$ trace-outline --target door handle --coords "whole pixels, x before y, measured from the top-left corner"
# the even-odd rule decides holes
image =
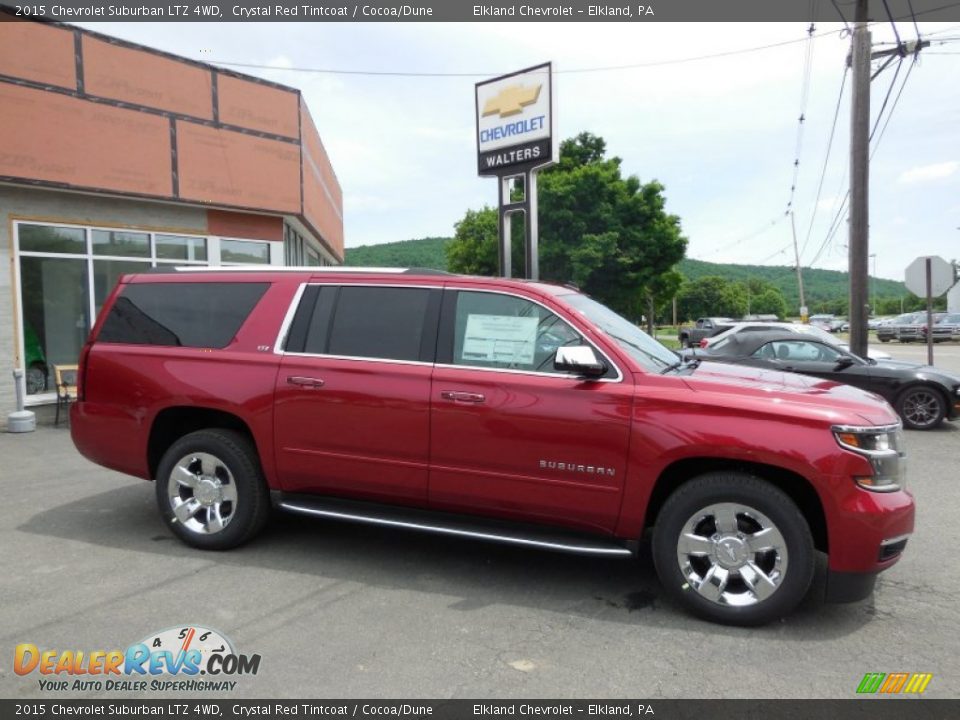
[[[287,376],[287,384],[309,388],[319,388],[323,387],[325,383],[322,379],[316,378],[297,376]]]
[[[478,393],[455,391],[441,391],[441,397],[444,399],[451,400],[455,402],[479,404],[485,402],[485,395]]]

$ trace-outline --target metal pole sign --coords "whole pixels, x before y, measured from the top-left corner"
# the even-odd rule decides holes
[[[929,366],[933,364],[933,325],[932,300],[946,292],[954,282],[954,274],[953,267],[939,256],[924,256],[916,258],[905,270],[905,284],[908,290],[921,297],[926,297],[927,317],[927,330],[926,334]]]
[[[555,163],[558,149],[554,141],[555,116],[553,99],[552,64],[550,62],[477,83],[475,87],[476,133],[479,176],[498,178],[499,214],[499,236],[498,253],[500,274],[505,277],[512,277],[511,248],[511,215],[523,212],[525,224],[525,276],[531,279],[539,279],[538,255],[537,190],[536,171]],[[522,198],[515,196],[513,182],[522,178]]]

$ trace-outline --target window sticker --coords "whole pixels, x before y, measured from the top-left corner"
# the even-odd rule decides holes
[[[534,358],[537,330],[539,323],[538,317],[523,317],[496,315],[470,314],[467,321],[461,357],[462,361],[482,361],[509,364],[532,365]]]

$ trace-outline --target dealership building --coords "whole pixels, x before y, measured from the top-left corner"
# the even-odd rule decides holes
[[[55,402],[54,367],[75,365],[82,345],[101,306],[120,275],[169,265],[329,265],[343,262],[342,190],[299,90],[65,25],[15,20],[0,9],[0,261],[5,271],[0,273],[0,415],[15,410],[14,368],[24,368],[28,406]]]

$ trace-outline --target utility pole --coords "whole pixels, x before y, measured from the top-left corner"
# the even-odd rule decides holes
[[[792,210],[790,212],[791,224],[795,254],[796,269],[798,286],[800,303],[800,308],[801,322],[805,324],[808,320],[808,309],[806,305],[802,277],[802,271],[800,263],[797,239],[795,227],[794,214]]]
[[[848,270],[850,286],[849,299],[850,351],[862,357],[867,356],[867,322],[866,318],[869,238],[868,232],[869,176],[869,146],[871,35],[868,29],[868,0],[857,0],[850,62],[852,67],[851,156]]]

